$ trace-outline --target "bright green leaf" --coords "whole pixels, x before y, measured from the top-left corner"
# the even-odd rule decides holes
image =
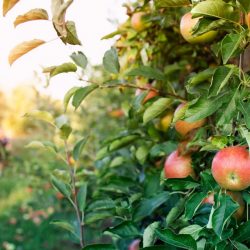
[[[106,70],[111,73],[118,74],[120,69],[120,66],[118,56],[116,49],[112,47],[111,49],[105,52],[103,59],[103,65],[105,69]]]

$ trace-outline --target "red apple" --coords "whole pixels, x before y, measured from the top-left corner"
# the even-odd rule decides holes
[[[178,120],[175,124],[175,128],[177,132],[183,136],[185,136],[191,131],[198,128],[203,126],[206,122],[206,119],[202,119],[194,122],[189,122],[182,120]],[[184,110],[184,113],[187,107],[187,103],[181,103],[177,108],[174,115],[175,115],[183,110]]]
[[[192,166],[192,160],[190,155],[180,155],[178,151],[177,150],[173,152],[172,152],[167,158],[164,165],[164,169],[165,177],[168,178],[185,178],[189,176],[195,178],[195,173]]]
[[[131,18],[131,26],[134,30],[139,31],[141,31],[145,29],[146,27],[146,25],[143,19],[143,18],[145,15],[145,13],[143,12],[136,12],[138,13],[134,13]]]
[[[230,190],[237,191],[243,190],[247,188],[250,184],[250,157],[249,152],[246,147],[240,146],[231,146],[233,147],[228,147],[221,150],[216,154],[213,160],[212,165],[212,174],[217,183],[223,188]]]
[[[215,39],[218,33],[217,31],[210,31],[198,36],[193,36],[192,33],[193,29],[199,20],[201,18],[192,18],[192,14],[189,12],[190,13],[186,13],[181,19],[180,26],[180,30],[181,34],[186,41],[192,44],[197,44],[210,42]]]

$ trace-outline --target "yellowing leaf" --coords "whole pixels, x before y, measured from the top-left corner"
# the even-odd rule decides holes
[[[3,0],[3,16],[5,16],[9,10],[13,8],[20,0]]]
[[[9,58],[8,57],[10,66],[11,65],[19,58],[33,49],[45,43],[45,41],[37,39],[34,39],[34,40],[22,42],[23,43],[19,44],[10,51]]]
[[[26,22],[36,20],[48,20],[48,16],[47,11],[43,9],[40,9],[36,8],[38,9],[33,9],[22,15],[19,15],[14,22],[14,25],[15,27],[20,24]]]

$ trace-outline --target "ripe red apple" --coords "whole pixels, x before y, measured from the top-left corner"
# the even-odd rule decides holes
[[[228,147],[221,150],[216,154],[213,160],[212,165],[212,174],[217,183],[223,188],[230,190],[237,191],[243,190],[247,188],[250,184],[250,155],[248,150],[246,150],[246,147],[240,146],[231,146],[233,147]]]
[[[180,26],[180,30],[181,34],[186,41],[192,44],[197,44],[210,42],[215,39],[218,33],[217,31],[210,31],[203,34],[199,36],[193,36],[192,33],[193,29],[199,20],[201,18],[192,18],[192,14],[189,12],[190,13],[186,13],[181,19]]]
[[[145,13],[143,12],[137,12],[133,14],[131,18],[131,27],[135,30],[139,32],[140,31],[144,30],[146,27],[146,25],[143,19],[143,18],[145,15]]]
[[[237,220],[241,220],[243,218],[245,209],[245,203],[240,192],[236,192],[226,191],[227,194],[230,195],[233,200],[238,203],[240,207],[239,207],[233,215],[233,217]],[[202,204],[209,204],[214,205],[214,194],[212,191],[202,202]]]
[[[159,94],[158,92],[152,89],[152,91],[151,89],[143,100],[142,102],[143,104],[145,103],[149,100],[155,97],[156,96],[160,95]],[[137,89],[135,94],[136,96],[140,95],[143,91],[145,91],[147,90]],[[150,88],[153,87],[149,84],[147,84],[146,87]]]
[[[194,122],[189,122],[182,120],[178,120],[175,124],[175,128],[177,132],[183,136],[185,136],[191,131],[198,128],[203,126],[206,122],[206,119],[202,119]],[[185,103],[181,103],[177,108],[175,112],[175,116],[178,112],[181,112],[187,108],[187,104]]]
[[[192,166],[192,160],[190,155],[180,155],[178,151],[177,150],[173,152],[167,157],[167,158],[164,165],[164,169],[165,177],[168,178],[185,178],[189,176],[195,178],[195,174],[194,170]]]

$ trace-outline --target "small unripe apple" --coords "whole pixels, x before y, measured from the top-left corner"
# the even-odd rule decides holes
[[[159,125],[159,129],[164,132],[166,132],[169,128],[173,119],[173,111],[168,111],[160,120]]]
[[[249,151],[243,146],[231,146],[233,147],[228,147],[221,150],[216,154],[213,160],[212,165],[212,174],[217,183],[223,188],[230,190],[237,191],[243,190],[247,188],[250,184],[250,158]]]
[[[194,122],[189,122],[182,120],[178,120],[175,124],[175,128],[178,133],[183,136],[186,136],[189,132],[193,130],[201,127],[206,123],[206,119],[202,119]],[[175,114],[182,111],[180,110],[182,109],[186,109],[186,103],[181,103],[177,108],[175,112]]]
[[[116,109],[114,110],[113,110],[109,112],[109,116],[113,118],[120,118],[124,116],[124,113],[122,109]]]
[[[151,89],[143,100],[142,102],[143,104],[147,102],[149,100],[159,95],[160,94],[156,91],[152,89],[152,91]],[[136,96],[140,95],[143,91],[147,91],[148,90],[137,89],[135,94]],[[147,84],[146,87],[151,88],[151,85],[149,84]]]
[[[213,41],[216,37],[218,33],[217,31],[210,31],[198,36],[193,36],[192,33],[193,29],[198,22],[200,18],[201,17],[196,18],[192,18],[192,14],[189,12],[190,13],[186,13],[181,19],[180,26],[180,30],[181,34],[186,41],[192,44],[196,44],[205,43]]]
[[[180,155],[178,151],[177,150],[173,152],[167,157],[167,158],[164,165],[164,169],[165,177],[168,178],[185,178],[189,176],[195,178],[195,174],[194,170],[192,166],[192,160],[190,155]]]
[[[245,209],[245,203],[240,192],[238,192],[226,191],[227,194],[230,195],[233,200],[239,204],[239,207],[233,215],[233,217],[237,220],[241,220],[243,218]],[[212,191],[202,202],[202,204],[209,204],[214,205],[214,194]]]
[[[145,13],[143,12],[137,12],[133,14],[131,18],[131,27],[135,30],[139,32],[140,31],[144,30],[146,27],[146,25],[143,19],[143,18],[145,15]]]

